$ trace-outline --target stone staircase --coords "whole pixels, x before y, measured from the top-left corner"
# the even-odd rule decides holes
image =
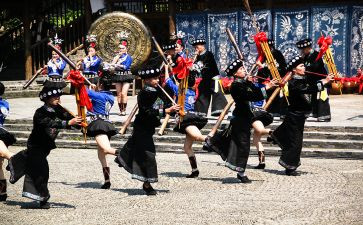
[[[347,126],[319,126],[311,125],[307,122],[305,129],[303,149],[302,155],[312,157],[333,157],[356,158],[363,158],[363,135],[361,127]],[[79,130],[62,130],[57,138],[56,143],[59,148],[88,149],[96,149],[97,147],[94,138],[87,138],[87,144],[84,143],[83,136]],[[172,128],[173,122],[166,130],[166,134],[162,136],[157,136],[158,128],[154,137],[156,147],[158,152],[173,152],[182,153],[183,149],[184,135],[174,132]],[[32,129],[32,120],[7,120],[4,127],[17,136],[17,146],[26,146],[26,142]],[[132,132],[132,125],[124,136],[119,135],[113,136],[111,143],[113,147],[119,148],[125,143]],[[266,154],[271,155],[279,155],[281,151],[278,146],[266,142],[266,137],[263,137],[263,143],[266,149]],[[201,133],[207,134],[215,122],[215,119],[210,119],[209,122]],[[193,147],[196,152],[206,153],[201,149],[203,145],[196,143]],[[255,156],[256,152],[255,147],[251,145],[251,154]],[[270,127],[273,129],[281,122],[274,122]],[[115,125],[119,130],[121,127],[121,123],[116,122]],[[228,121],[224,121],[222,127],[227,125]]]

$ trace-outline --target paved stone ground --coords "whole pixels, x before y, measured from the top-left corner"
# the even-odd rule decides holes
[[[49,155],[50,173],[51,210],[33,209],[38,205],[21,196],[23,178],[16,184],[9,187],[9,197],[7,203],[0,203],[0,224],[7,224],[330,224],[363,224],[363,162],[358,160],[307,158],[302,158],[301,176],[290,177],[283,175],[282,169],[277,163],[278,157],[267,157],[267,169],[263,171],[248,169],[248,176],[253,180],[253,184],[242,184],[235,178],[236,174],[225,167],[218,155],[202,154],[197,155],[201,176],[197,179],[183,178],[190,170],[187,158],[184,154],[161,153],[157,155],[159,174],[159,182],[154,186],[159,192],[158,196],[148,197],[143,194],[140,182],[130,179],[129,174],[112,162],[113,157],[108,158],[111,165],[111,174],[112,186],[111,190],[101,190],[102,174],[96,151],[86,150],[56,149]],[[252,157],[249,162],[250,167],[257,163],[257,157]],[[14,152],[20,148],[12,148]]]

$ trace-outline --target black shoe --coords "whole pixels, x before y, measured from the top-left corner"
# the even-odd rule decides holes
[[[123,167],[119,159],[117,158],[120,156],[116,156],[115,160],[113,161],[118,164],[119,167]]]
[[[199,176],[199,171],[197,170],[195,171],[194,171],[189,175],[186,176],[186,178],[195,178]]]
[[[110,189],[111,183],[109,182],[105,182],[101,187],[101,189]]]
[[[145,191],[146,195],[150,196],[151,195],[157,195],[157,193],[153,188],[151,185],[149,187],[145,187],[145,185],[143,185],[143,190]]]
[[[242,183],[252,183],[252,181],[246,176],[241,176],[238,174],[237,173],[237,177],[241,182]]]
[[[40,202],[40,209],[50,209],[50,204],[47,202]]]
[[[286,169],[285,173],[286,173],[287,176],[300,176],[300,175],[296,170]]]
[[[265,169],[265,163],[259,163],[258,166],[254,167],[254,169]]]
[[[7,197],[7,194],[2,194],[4,195],[0,195],[0,202],[6,201]]]
[[[211,140],[210,142],[211,137],[209,136],[207,136],[205,140],[205,144],[204,142],[203,147],[202,149],[208,152],[213,152],[212,147]]]

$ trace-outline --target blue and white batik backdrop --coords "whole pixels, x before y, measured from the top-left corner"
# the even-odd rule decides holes
[[[232,45],[230,41],[226,32],[227,26],[235,37],[238,44],[238,15],[237,11],[232,13],[216,14],[207,14],[207,25],[208,49],[214,54],[216,62],[220,72],[220,74],[224,74],[224,71],[227,67],[233,60],[237,58],[237,54]]]
[[[352,8],[351,33],[351,36],[349,41],[351,42],[350,51],[350,71],[348,71],[348,73],[353,75],[357,73],[357,69],[360,67],[363,67],[363,6],[356,6]]]
[[[302,39],[310,37],[309,30],[310,32],[309,25],[309,10],[293,11],[289,11],[283,10],[285,11],[276,11],[274,17],[274,36],[276,48],[281,51],[285,58],[288,63],[295,55],[299,54],[299,51],[296,46],[296,42]]]
[[[245,60],[245,65],[248,71],[250,70],[252,66],[256,61],[258,55],[256,45],[254,41],[253,37],[256,33],[256,29],[253,25],[252,20],[249,14],[245,11],[241,11],[240,14],[240,21],[239,19],[240,24],[239,39],[240,41],[239,45]],[[260,30],[266,32],[271,39],[272,35],[272,19],[270,11],[260,11],[253,13],[257,21],[257,25]]]
[[[206,15],[203,13],[196,13],[194,14],[180,14],[176,15],[176,28],[177,32],[182,31],[185,35],[184,40],[186,49],[188,49],[188,53],[190,57],[194,52],[193,48],[190,44],[190,40],[198,38],[203,38],[207,39],[206,30],[207,30]]]
[[[333,38],[333,43],[331,47],[337,69],[341,74],[346,74],[347,60],[347,49],[346,47],[348,35],[347,29],[348,19],[348,7],[336,7],[322,8],[312,8],[312,39],[315,44],[314,47],[318,50],[319,48],[316,42],[317,42],[322,32],[324,36],[329,36]]]

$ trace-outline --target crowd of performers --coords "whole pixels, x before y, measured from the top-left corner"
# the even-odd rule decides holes
[[[98,155],[104,177],[104,184],[99,188],[106,189],[111,188],[110,169],[105,155],[113,155],[117,164],[131,174],[132,178],[143,182],[143,189],[148,196],[157,194],[151,184],[158,181],[158,176],[155,147],[153,137],[156,127],[161,125],[161,118],[168,114],[177,117],[174,131],[185,134],[184,150],[190,162],[191,172],[186,178],[195,178],[199,176],[196,157],[192,146],[195,141],[203,143],[203,149],[220,155],[228,168],[236,172],[237,179],[244,183],[252,182],[245,173],[250,151],[251,130],[253,127],[253,143],[258,151],[259,164],[254,168],[265,169],[265,155],[261,139],[262,135],[268,135],[268,141],[278,145],[283,150],[278,164],[285,168],[286,175],[294,176],[299,174],[296,170],[301,165],[300,158],[303,142],[304,122],[309,115],[316,117],[320,121],[331,121],[327,89],[334,78],[331,74],[323,78],[305,75],[305,70],[323,74],[327,73],[319,53],[312,49],[313,42],[309,39],[298,41],[297,46],[302,52],[287,63],[282,53],[275,48],[272,40],[267,40],[280,74],[291,72],[291,78],[287,82],[288,95],[279,95],[266,112],[263,108],[266,101],[280,84],[271,74],[264,60],[260,57],[256,63],[258,67],[257,76],[251,76],[244,66],[242,58],[233,60],[224,72],[233,81],[228,87],[235,104],[230,123],[226,128],[213,135],[204,135],[201,131],[208,122],[207,118],[209,107],[212,116],[219,116],[228,103],[220,79],[220,73],[212,52],[206,50],[204,38],[195,39],[190,43],[195,49],[195,56],[192,60],[186,54],[182,37],[163,46],[164,53],[169,62],[157,67],[144,66],[137,74],[143,81],[143,86],[137,97],[138,112],[135,117],[132,134],[120,149],[111,148],[110,139],[118,133],[108,116],[114,103],[114,97],[110,89],[113,83],[116,87],[118,104],[121,116],[126,115],[127,93],[131,83],[135,77],[131,72],[132,58],[127,52],[128,42],[121,35],[119,49],[112,62],[106,63],[97,55],[96,36],[92,35],[87,37],[86,57],[77,63],[77,67],[92,84],[85,87],[93,109],[88,110],[89,123],[87,127],[87,135],[95,138],[98,148]],[[81,129],[84,122],[80,116],[74,115],[60,106],[60,98],[66,85],[63,74],[66,63],[55,51],[47,65],[47,79],[39,96],[44,105],[36,110],[33,119],[33,129],[29,137],[26,150],[13,154],[7,148],[16,142],[15,137],[1,126],[0,133],[0,201],[5,201],[7,197],[7,184],[2,167],[4,159],[9,160],[6,168],[10,173],[9,182],[13,184],[25,175],[23,196],[40,202],[40,207],[46,209],[50,207],[48,200],[50,196],[48,188],[49,170],[47,158],[51,151],[56,148],[55,141],[60,129]],[[2,126],[9,111],[9,105],[7,101],[0,98],[0,122]],[[273,122],[273,117],[282,117],[283,123],[274,130],[265,127]],[[52,43],[59,47],[61,43],[61,39],[55,38]],[[5,87],[0,82],[0,96],[4,93]],[[161,108],[158,103],[161,99],[165,102]],[[167,92],[174,101],[166,99]]]

